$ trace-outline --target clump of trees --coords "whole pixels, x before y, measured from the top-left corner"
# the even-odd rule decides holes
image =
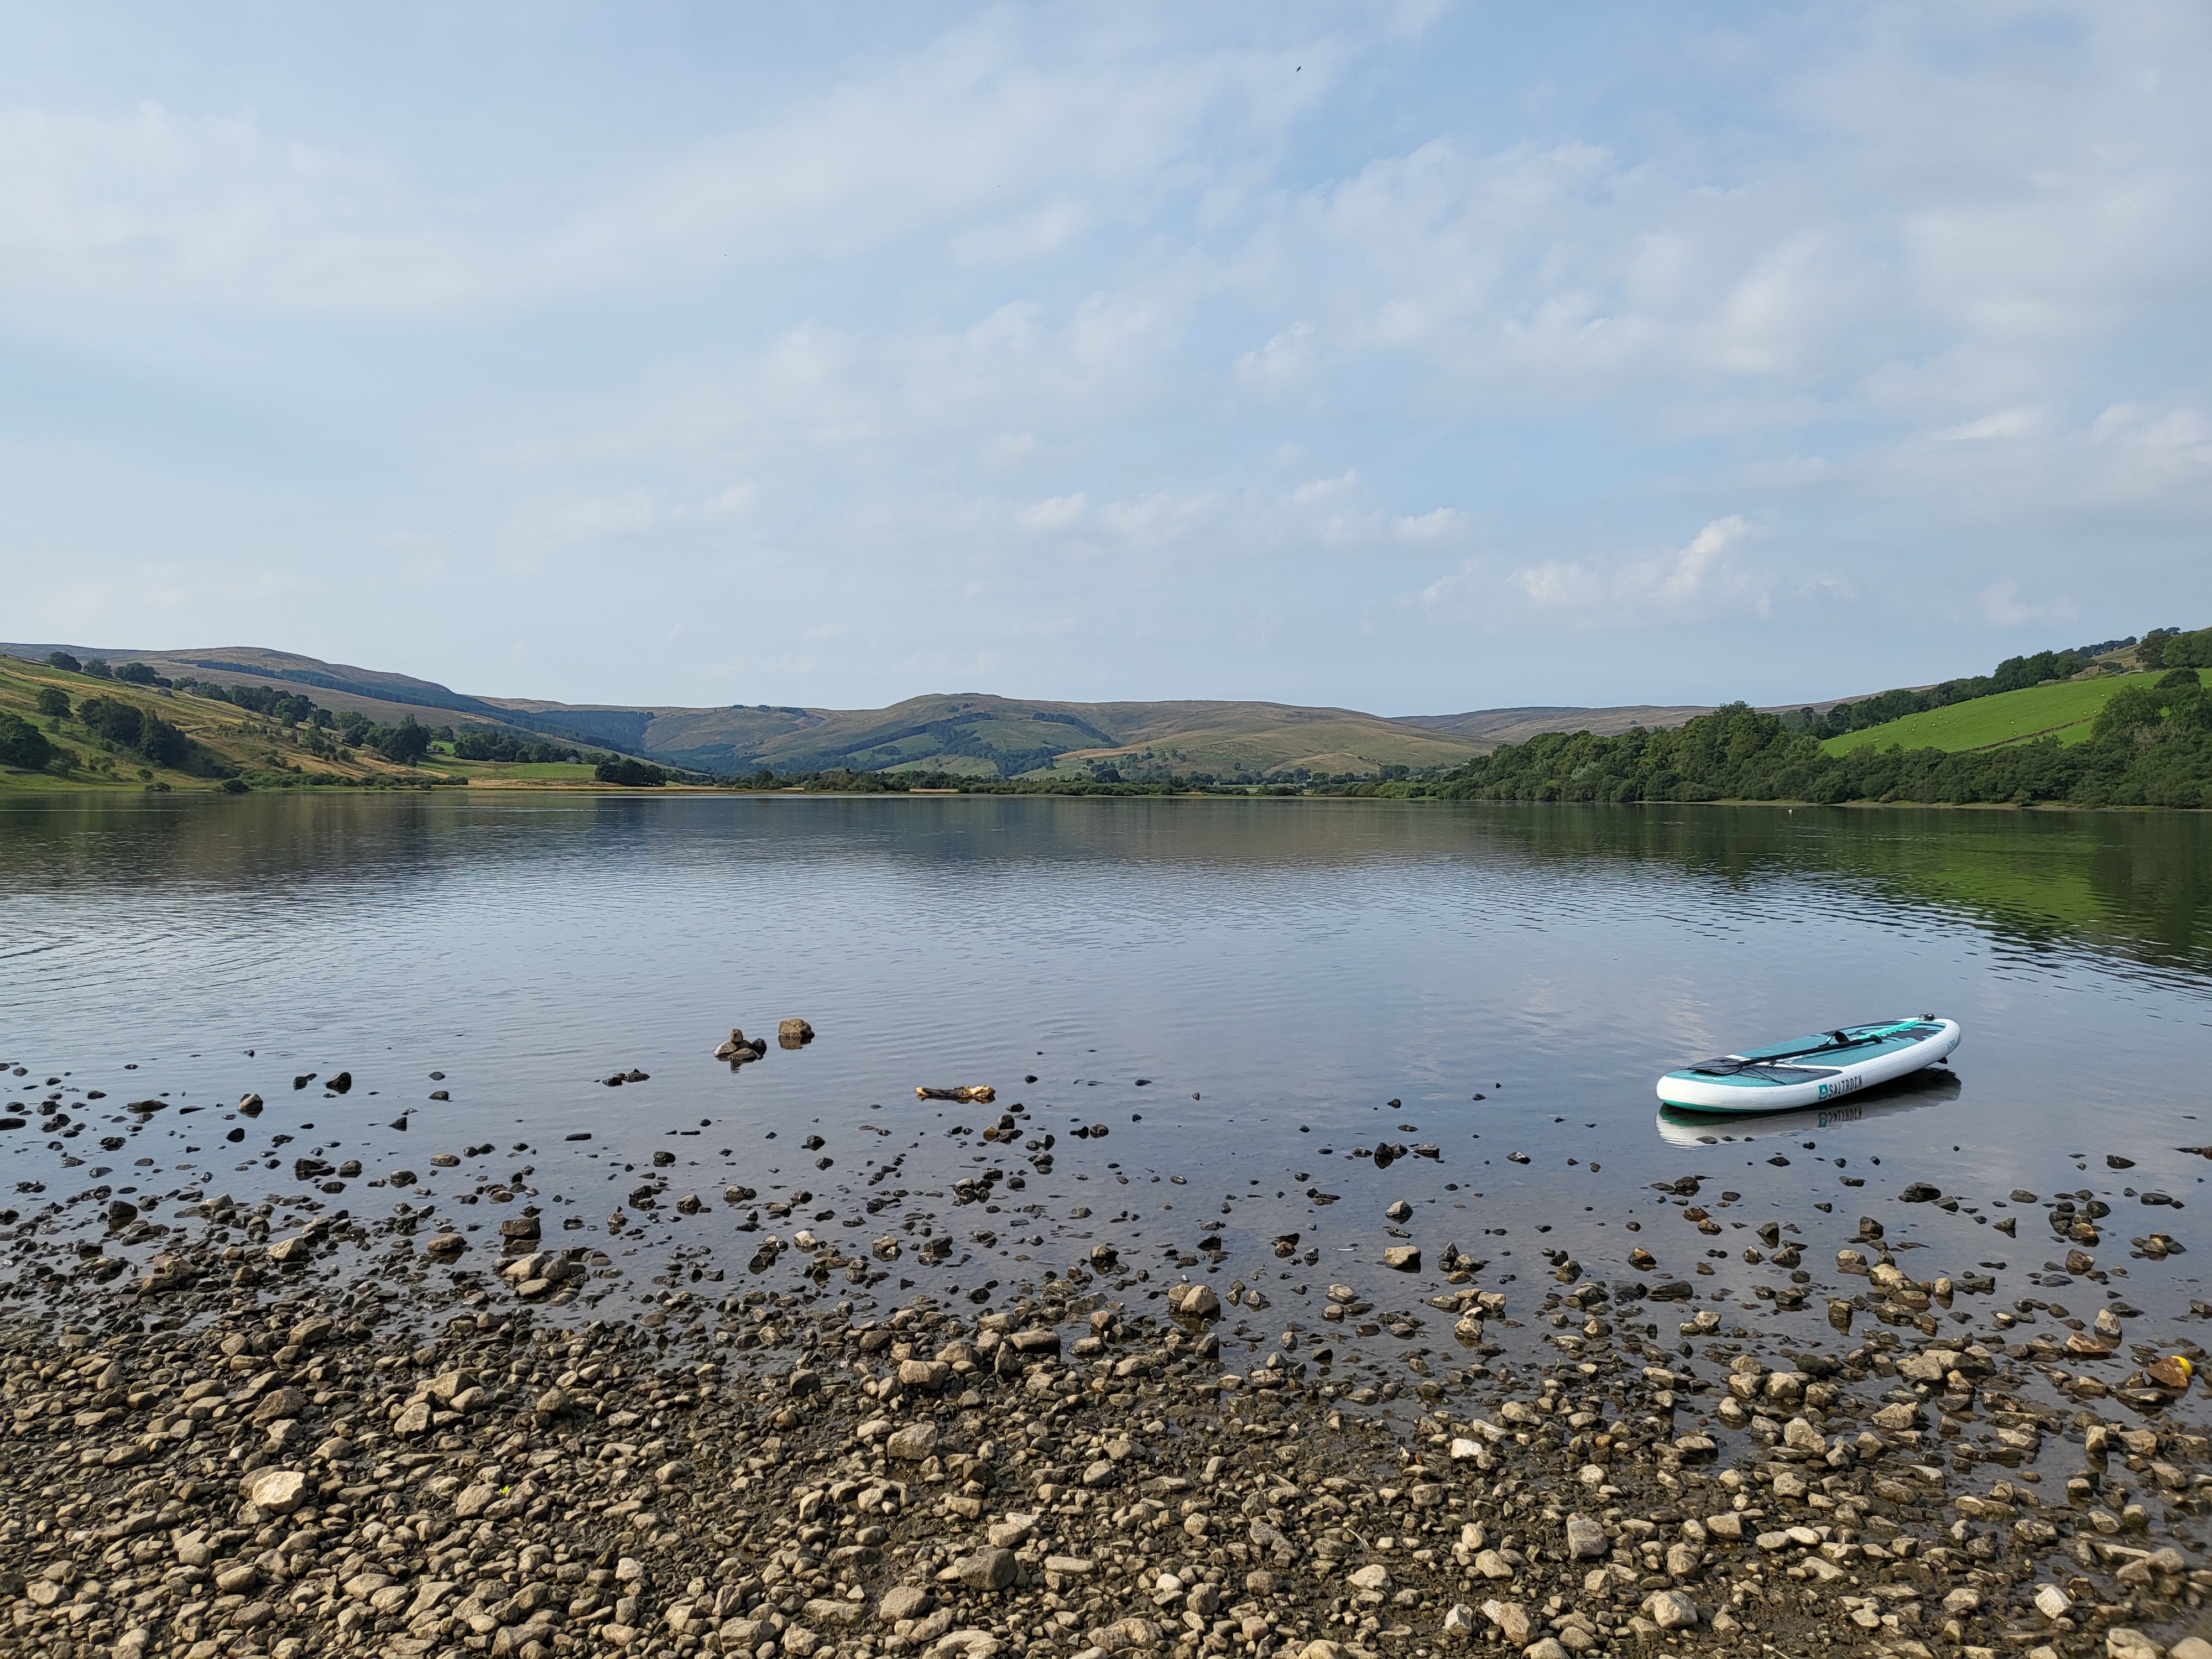
[[[27,770],[42,769],[54,758],[58,751],[47,738],[27,721],[13,713],[0,712],[0,766]]]
[[[581,761],[582,754],[578,749],[541,741],[528,742],[512,733],[489,728],[470,728],[453,739],[453,751],[457,758],[472,761],[508,763],[523,762],[538,763]]]
[[[2212,667],[2212,627],[2191,632],[2172,629],[2153,629],[2144,636],[2137,648],[2137,659],[2145,669],[2199,668]]]
[[[154,765],[177,769],[185,769],[193,760],[197,746],[172,725],[133,703],[95,696],[83,700],[77,708],[77,718],[96,735],[116,748],[136,751]]]
[[[671,775],[665,769],[626,756],[609,756],[597,763],[594,769],[594,778],[601,782],[634,787],[662,787],[669,781]]]
[[[335,716],[334,729],[339,740],[354,748],[368,750],[397,764],[413,766],[427,754],[434,734],[409,714],[396,726],[383,725],[356,710],[344,710]]]
[[[175,686],[203,698],[228,703],[288,727],[305,723],[325,728],[333,723],[333,716],[307,696],[270,686],[229,685],[192,679],[179,679]]]

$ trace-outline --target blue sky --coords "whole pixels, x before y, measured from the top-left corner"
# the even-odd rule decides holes
[[[473,691],[588,701],[867,706],[932,690],[1091,699],[1249,696],[1410,714],[1509,704],[1813,698],[1976,671],[2014,651],[2212,621],[2212,390],[2206,363],[2212,210],[2212,12],[2169,4],[723,8],[530,3],[361,8],[13,5],[0,15],[0,473],[6,480],[7,637],[134,646],[264,644],[426,676]]]

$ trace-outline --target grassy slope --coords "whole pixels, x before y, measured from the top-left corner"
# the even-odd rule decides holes
[[[459,760],[441,750],[434,750],[423,760],[419,769],[439,775],[466,778],[472,787],[572,786],[594,783],[594,767],[580,763],[500,763]]]
[[[304,782],[307,775],[333,775],[354,786],[424,781],[432,777],[465,777],[472,787],[616,787],[596,783],[588,764],[463,762],[435,752],[416,770],[391,764],[372,753],[356,753],[351,760],[322,759],[299,747],[281,727],[228,703],[66,672],[10,659],[0,659],[0,708],[26,718],[52,743],[77,752],[84,763],[64,775],[0,769],[0,793],[87,788],[139,793],[152,781],[168,784],[173,791],[218,789],[217,780],[147,765],[141,756],[109,748],[74,718],[63,718],[58,729],[36,710],[35,697],[40,686],[58,687],[75,705],[94,695],[149,710],[241,774],[258,788]]]
[[[75,718],[63,718],[58,729],[36,712],[35,698],[40,686],[57,686],[69,696],[73,708],[91,696],[132,704],[154,713],[225,763],[252,776],[296,767],[302,772],[333,774],[356,783],[404,778],[408,773],[373,756],[345,761],[319,759],[296,746],[282,729],[230,704],[106,680],[7,659],[0,659],[0,708],[24,717],[56,744],[78,752],[84,763],[65,775],[0,769],[0,791],[94,787],[138,791],[149,781],[167,782],[173,790],[208,790],[219,787],[214,780],[148,766],[137,754],[109,749]]]
[[[2061,681],[1978,699],[1913,715],[1824,741],[1823,749],[1839,755],[1866,746],[1927,748],[1956,751],[1997,746],[2049,732],[2064,744],[2086,740],[2095,716],[2113,695],[2124,687],[2148,683],[2147,676],[2123,675],[2086,680]]]

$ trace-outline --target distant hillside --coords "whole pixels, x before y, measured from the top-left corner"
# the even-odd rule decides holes
[[[849,711],[752,708],[663,712],[647,727],[643,742],[653,754],[700,769],[794,773],[840,769],[870,772],[925,766],[1002,777],[1073,771],[1142,775],[1151,769],[1228,778],[1294,774],[1328,776],[1385,767],[1455,765],[1480,750],[1464,740],[1358,711],[1254,702],[1195,702],[1090,704],[1014,699],[971,693],[916,696],[884,709]]]
[[[0,643],[0,653],[41,662],[52,649],[115,665],[141,664],[165,679],[251,687],[295,686],[324,708],[395,726],[411,715],[427,726],[506,731],[521,738],[583,744],[642,756],[665,764],[720,775],[923,769],[981,777],[1077,777],[1147,782],[1174,776],[1224,782],[1300,782],[1446,769],[1549,732],[1605,735],[1676,727],[1711,710],[1698,705],[1528,706],[1387,718],[1347,708],[1240,701],[1069,702],[971,693],[916,696],[886,708],[854,710],[761,704],[708,708],[652,705],[572,705],[547,700],[459,692],[437,682],[259,647],[113,648]],[[1824,699],[1789,710],[1791,719],[1820,716],[1850,699]]]
[[[394,724],[410,714],[428,723],[437,723],[428,711],[443,711],[468,723],[636,751],[636,735],[651,718],[650,712],[618,711],[621,718],[603,721],[600,710],[576,710],[574,719],[536,711],[560,709],[556,703],[510,708],[491,700],[470,696],[434,682],[260,647],[229,647],[144,650],[35,643],[0,643],[0,654],[41,663],[52,651],[61,650],[82,660],[99,659],[113,665],[143,663],[163,678],[203,680],[224,684],[288,684],[303,687],[318,704],[336,710],[355,709],[381,723]]]
[[[632,752],[686,769],[724,774],[929,769],[981,776],[1121,775],[1135,781],[1170,774],[1231,780],[1298,780],[1452,766],[1530,732],[1677,723],[1694,710],[1529,708],[1396,720],[1350,709],[1228,701],[1085,703],[1008,698],[978,693],[916,696],[884,709],[854,710],[743,704],[715,708],[640,705],[570,705],[545,700],[465,694],[434,682],[261,647],[106,648],[48,643],[0,644],[0,653],[40,661],[52,649],[114,664],[141,663],[164,678],[251,685],[296,684],[323,706],[394,726],[410,714],[428,724],[494,728]]]
[[[1522,742],[1541,732],[1585,730],[1599,735],[1616,735],[1637,726],[1652,729],[1676,726],[1692,718],[1713,712],[1713,705],[1667,706],[1637,705],[1607,708],[1581,708],[1544,706],[1471,711],[1455,714],[1400,717],[1399,723],[1461,737],[1490,745]]]
[[[2125,673],[2087,679],[2058,681],[1992,695],[1915,714],[1823,740],[1822,750],[1835,756],[1865,748],[1934,749],[1954,752],[1977,750],[2051,735],[2064,746],[2087,740],[2097,715],[2115,696],[2130,688],[2154,684],[2158,676],[2147,673]]]
[[[376,753],[343,746],[325,733],[265,717],[249,709],[182,691],[118,682],[0,656],[0,726],[23,721],[49,757],[15,756],[0,769],[0,791],[95,787],[205,790],[234,779],[252,787],[420,785],[436,775],[392,763]]]

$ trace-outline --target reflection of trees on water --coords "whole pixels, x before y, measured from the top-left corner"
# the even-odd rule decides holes
[[[896,872],[984,877],[1014,867],[1108,862],[1245,883],[1275,872],[1357,870],[1370,883],[1395,863],[1550,878],[1602,866],[1723,884],[1752,902],[1808,904],[1831,913],[1857,897],[1967,919],[2015,950],[2079,948],[2155,968],[2199,975],[2212,968],[2212,820],[2203,814],[1686,806],[1297,800],[673,797],[665,799],[560,794],[460,799],[453,793],[266,795],[240,800],[89,795],[24,797],[0,804],[0,882],[21,893],[161,886],[337,898],[395,883],[437,884],[517,867],[613,882],[650,867],[658,881],[744,858],[872,863]]]
[[[1840,879],[1869,896],[1963,915],[2019,948],[2085,947],[2160,968],[2199,974],[2212,967],[2212,819],[2197,812],[2034,812],[1916,808],[1853,809],[1651,806],[1641,809],[1540,809],[1527,817],[1528,844],[1553,857],[1624,857],[1662,862],[1751,891],[1771,884]]]

